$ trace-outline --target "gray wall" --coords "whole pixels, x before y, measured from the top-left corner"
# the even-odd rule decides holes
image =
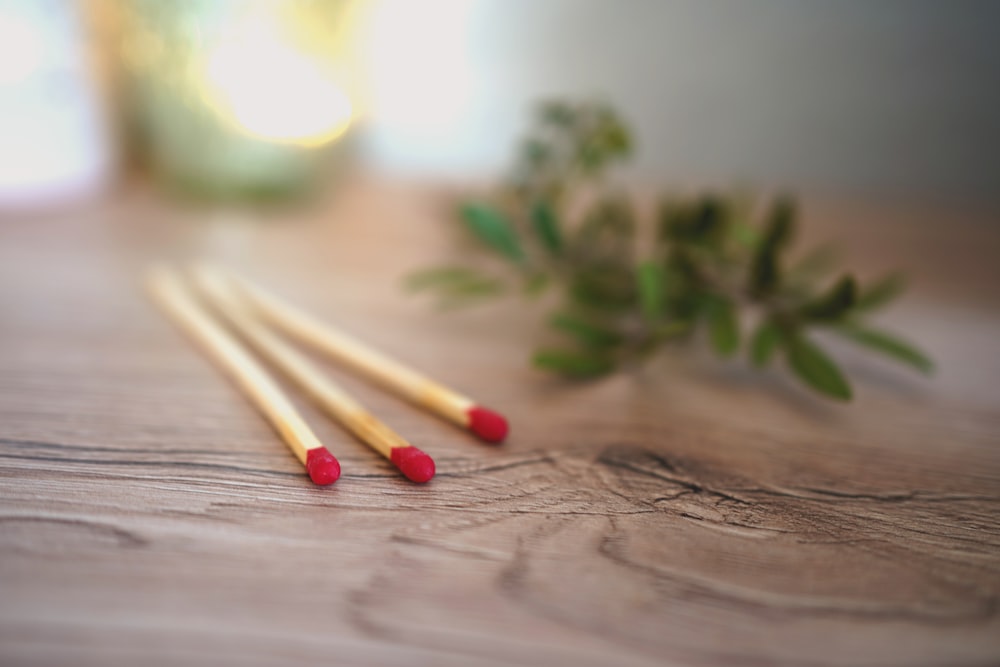
[[[531,101],[545,95],[597,95],[614,101],[628,115],[641,143],[634,170],[641,176],[690,183],[749,183],[765,187],[792,187],[832,192],[1000,202],[1000,1],[978,0],[670,0],[478,0],[464,3],[424,0],[423,22],[393,14],[401,3],[389,1],[379,21],[395,23],[394,37],[374,41],[382,67],[372,75],[384,93],[405,79],[410,87],[429,91],[414,113],[380,114],[377,94],[369,120],[371,156],[387,167],[463,174],[495,171],[505,163]]]

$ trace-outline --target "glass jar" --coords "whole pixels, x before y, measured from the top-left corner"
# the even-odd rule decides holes
[[[122,57],[126,71],[126,103],[134,129],[157,176],[186,193],[217,198],[274,198],[298,194],[315,185],[331,163],[345,158],[345,134],[352,120],[351,73],[347,56],[354,3],[334,0],[127,0],[122,18]]]

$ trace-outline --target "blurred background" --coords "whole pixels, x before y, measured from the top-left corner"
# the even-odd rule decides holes
[[[284,0],[1,0],[0,16],[0,208],[42,207],[99,195],[138,175],[164,185],[164,191],[216,198],[293,197],[329,182],[339,170],[361,168],[422,177],[481,180],[500,174],[535,101],[552,96],[595,98],[614,104],[632,124],[638,149],[629,174],[638,181],[700,185],[746,184],[860,197],[902,198],[995,205],[1000,194],[1000,3],[983,0],[900,0],[833,2],[790,0],[632,0],[614,3],[597,0]]]

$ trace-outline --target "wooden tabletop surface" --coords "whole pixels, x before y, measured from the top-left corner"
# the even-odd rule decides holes
[[[426,188],[361,181],[342,187],[329,205],[253,216],[167,204],[142,187],[93,206],[53,214],[0,217],[0,665],[215,664],[695,666],[1000,665],[1000,217],[939,207],[805,200],[810,235],[842,239],[863,276],[898,265],[913,275],[913,289],[883,320],[929,350],[940,370],[931,380],[842,347],[833,348],[856,382],[856,401],[845,407],[812,397],[779,372],[756,374],[740,362],[721,364],[700,355],[665,358],[642,371],[575,386],[532,371],[527,362],[541,312],[513,303],[444,315],[400,291],[400,275],[450,253],[445,194]],[[151,260],[209,257],[240,268],[280,294],[509,415],[513,435],[494,448],[327,365],[330,373],[437,461],[439,475],[428,485],[416,486],[305,403],[303,411],[344,467],[334,486],[318,489],[268,426],[227,380],[144,299],[138,275]]]

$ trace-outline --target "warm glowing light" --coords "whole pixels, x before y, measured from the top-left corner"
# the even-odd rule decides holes
[[[250,17],[238,24],[208,55],[205,73],[205,97],[209,105],[248,134],[266,140],[312,146],[324,144],[343,134],[351,121],[352,109],[349,99],[320,61],[299,50],[289,37],[280,33],[274,22],[262,17]]]

